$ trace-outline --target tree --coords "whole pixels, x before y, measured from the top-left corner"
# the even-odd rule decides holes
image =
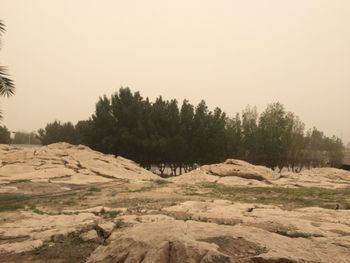
[[[344,158],[344,154],[345,148],[341,139],[335,136],[331,136],[333,137],[326,137],[325,140],[325,145],[328,155],[328,164],[333,167],[341,167],[343,158]]]
[[[10,132],[7,128],[6,126],[0,126],[0,144],[7,144],[11,143],[11,139],[10,137],[11,133]]]
[[[14,94],[15,88],[14,82],[13,80],[9,78],[9,76],[7,72],[7,68],[3,66],[0,66],[0,96],[5,97],[9,97]],[[5,26],[3,22],[3,21],[0,20],[0,38],[5,31]],[[1,111],[0,112],[0,121],[3,117],[3,115]]]
[[[92,139],[94,136],[94,132],[93,128],[92,121],[91,119],[88,120],[80,121],[75,125],[75,129],[77,141],[78,144],[88,145],[92,145],[93,144],[93,140]]]
[[[242,111],[242,124],[241,128],[242,134],[241,141],[242,153],[241,158],[252,163],[257,162],[262,158],[259,158],[259,150],[258,152],[259,147],[258,142],[259,138],[258,121],[258,115],[257,108],[248,106]]]
[[[246,107],[243,111],[241,117],[238,113],[234,118],[230,118],[218,107],[211,112],[203,99],[196,107],[184,100],[179,110],[177,100],[164,100],[160,95],[153,103],[147,98],[143,98],[139,92],[132,93],[130,89],[122,87],[110,97],[104,96],[99,98],[95,110],[90,119],[78,122],[75,126],[71,123],[61,123],[57,121],[47,124],[45,128],[39,131],[41,142],[45,144],[62,141],[77,144],[84,144],[101,152],[124,156],[137,162],[149,170],[153,165],[158,166],[161,175],[167,166],[173,175],[194,169],[195,164],[208,164],[221,162],[228,158],[243,159],[255,164],[262,164],[272,168],[277,168],[281,170],[286,167],[294,172],[299,172],[304,167],[339,166],[343,156],[344,147],[341,140],[336,137],[328,137],[315,128],[305,133],[305,126],[294,113],[286,111],[283,105],[277,102],[269,105],[259,116],[256,107]]]
[[[194,161],[200,164],[204,164],[207,158],[206,153],[207,155],[208,129],[208,115],[209,113],[208,108],[204,100],[202,100],[195,109],[195,112],[193,120],[192,129],[193,134],[191,146],[192,146],[192,150]]]
[[[95,112],[91,118],[91,122],[92,128],[94,132],[89,135],[91,135],[90,140],[91,144],[89,146],[99,151],[104,152],[111,153],[115,153],[115,139],[113,138],[116,134],[116,121],[112,114],[112,110],[110,98],[108,100],[107,96],[99,97],[99,101],[96,104],[95,108]]]
[[[305,140],[304,133],[305,127],[304,123],[300,120],[298,116],[291,112],[286,113],[286,122],[287,124],[284,139],[284,147],[286,150],[284,158],[282,161],[284,166],[291,168],[293,172],[300,172],[303,167],[303,160],[305,157]]]
[[[226,136],[226,149],[227,157],[230,158],[240,158],[241,156],[242,146],[241,148],[242,140],[242,125],[239,113],[237,113],[235,118],[228,118],[226,122],[226,130],[225,128]]]
[[[61,122],[57,121],[52,122],[54,123],[50,123],[46,125],[45,129],[41,129],[38,131],[39,135],[38,137],[41,142],[43,145],[47,145],[53,143],[61,142],[65,142],[73,144],[77,144],[78,141],[77,138],[74,125],[73,124],[69,122],[61,124]]]
[[[261,154],[263,157],[265,165],[271,168],[275,168],[277,166],[281,163],[283,157],[286,156],[287,150],[286,137],[287,121],[286,117],[286,113],[282,104],[278,103],[274,103],[269,105],[261,115],[259,121],[260,140],[261,150]]]
[[[220,108],[216,107],[212,113],[211,111],[207,117],[208,127],[206,136],[207,138],[207,145],[205,154],[207,155],[204,162],[207,163],[216,163],[224,161],[227,156],[226,146],[227,144],[226,131],[226,125],[227,119],[226,115]]]
[[[14,135],[14,137],[12,141],[13,144],[40,144],[40,140],[38,138],[37,134],[33,132],[15,132]]]
[[[193,148],[192,144],[194,135],[193,132],[194,126],[193,128],[194,112],[194,105],[190,104],[188,100],[184,100],[181,107],[180,114],[180,133],[182,140],[180,147],[182,150],[182,154],[181,163],[183,164],[185,172],[187,172],[195,161],[194,162]]]

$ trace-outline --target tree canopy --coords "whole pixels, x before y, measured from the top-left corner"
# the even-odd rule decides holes
[[[304,167],[327,166],[339,166],[343,157],[343,142],[335,136],[328,137],[322,132],[315,128],[305,131],[305,125],[294,113],[287,111],[281,103],[271,103],[260,115],[255,107],[249,106],[232,118],[228,116],[218,107],[211,111],[203,99],[196,107],[185,100],[179,105],[177,100],[166,100],[161,96],[157,97],[154,102],[150,102],[148,98],[143,98],[139,92],[133,92],[128,88],[122,88],[110,97],[104,96],[99,98],[94,112],[89,120],[79,121],[76,125],[55,121],[39,131],[41,142],[45,144],[62,141],[77,144],[85,144],[98,151],[120,155],[133,160],[148,168],[152,165],[157,165],[162,174],[166,165],[171,168],[173,174],[191,169],[197,164],[201,165],[220,162],[228,158],[236,158],[278,169],[288,168],[297,173]]]

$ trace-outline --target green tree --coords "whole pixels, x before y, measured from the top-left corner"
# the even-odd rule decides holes
[[[224,161],[227,156],[226,145],[227,145],[226,130],[226,123],[227,119],[226,115],[220,108],[216,107],[212,113],[211,111],[207,117],[208,124],[206,138],[207,136],[207,143],[205,155],[204,163],[215,163]]]
[[[115,147],[116,142],[114,136],[116,136],[116,132],[117,124],[115,119],[112,114],[112,108],[110,99],[107,98],[107,96],[99,97],[99,100],[96,104],[95,108],[95,112],[91,118],[91,122],[92,128],[94,132],[89,135],[91,135],[90,139],[91,143],[90,147],[94,148],[96,150],[107,153],[116,153],[116,145]]]
[[[94,131],[91,119],[88,120],[80,121],[75,125],[75,129],[77,141],[78,144],[88,145],[89,146],[93,144]]]
[[[287,125],[286,114],[285,110],[283,105],[279,103],[274,103],[269,105],[261,115],[259,121],[259,129],[261,138],[260,142],[261,148],[261,153],[264,159],[265,165],[271,168],[275,168],[281,161],[282,157],[286,155],[287,149],[285,142],[285,133]]]
[[[40,144],[40,139],[39,141],[38,136],[36,133],[32,132],[20,132],[20,131],[14,133],[14,137],[12,141],[13,144]]]
[[[304,133],[305,127],[304,123],[300,120],[298,116],[291,112],[288,112],[286,116],[287,125],[283,143],[286,150],[282,165],[292,169],[293,172],[299,172],[303,167],[303,159],[305,155],[305,148],[304,150],[305,140]]]
[[[237,158],[235,159],[241,158],[242,145],[242,125],[239,113],[238,112],[234,118],[228,118],[226,122],[226,130],[225,128],[226,136],[226,147],[227,157],[230,158]]]
[[[73,144],[77,144],[77,138],[74,125],[73,124],[69,122],[61,124],[61,122],[57,121],[52,122],[54,123],[50,123],[46,125],[45,129],[41,129],[38,131],[39,135],[38,137],[41,142],[43,145],[47,145],[53,143],[61,142],[65,142]]]
[[[206,163],[207,156],[207,152],[208,128],[209,128],[208,117],[209,113],[208,108],[204,100],[202,100],[196,107],[194,116],[193,121],[192,130],[193,134],[191,146],[192,146],[192,150],[194,161],[198,163],[198,164],[202,164]]]
[[[193,148],[193,144],[192,146],[194,134],[193,135],[194,105],[190,104],[188,100],[184,100],[181,107],[180,114],[180,127],[181,143],[179,147],[182,149],[181,162],[185,172],[187,172],[195,161],[194,162]],[[182,169],[182,167],[179,168]]]
[[[242,153],[241,157],[245,160],[254,163],[260,161],[261,159],[259,155],[259,140],[258,119],[258,115],[257,108],[248,106],[242,111],[242,124],[241,129],[242,133],[241,142]]]
[[[11,143],[11,136],[10,136],[11,134],[9,130],[8,130],[6,126],[0,126],[0,144],[7,144]]]
[[[341,139],[335,136],[331,136],[333,137],[326,137],[325,140],[325,146],[327,151],[328,157],[328,164],[333,167],[337,167],[337,168],[341,167],[344,156],[345,148]]]

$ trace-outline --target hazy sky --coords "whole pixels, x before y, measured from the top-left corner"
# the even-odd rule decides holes
[[[4,123],[11,130],[35,130],[56,119],[75,122],[87,118],[93,113],[98,97],[104,94],[110,95],[122,86],[128,86],[134,91],[139,90],[143,96],[153,99],[160,94],[166,99],[177,98],[180,102],[184,97],[197,104],[203,97],[210,107],[219,106],[231,116],[240,111],[248,104],[257,106],[260,112],[268,103],[280,101],[290,110],[298,114],[308,127],[316,126],[330,135],[335,134],[350,142],[350,0],[197,0],[98,0],[0,0],[0,18],[7,24],[7,31],[3,38],[0,54],[0,64],[8,66],[17,88],[15,96],[9,99],[2,98],[0,104],[5,113]]]

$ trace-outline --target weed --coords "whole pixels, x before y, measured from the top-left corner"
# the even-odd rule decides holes
[[[113,210],[107,211],[103,208],[102,208],[99,213],[94,213],[95,215],[99,215],[106,219],[113,219],[117,217],[121,212],[116,210]]]
[[[345,209],[350,209],[348,201],[350,194],[350,189],[328,189],[312,187],[293,188],[275,187],[233,187],[212,183],[206,183],[201,186],[210,190],[209,196],[214,197],[218,197],[227,199],[233,201],[237,201],[251,203],[256,203],[280,205],[288,209],[300,207],[310,207],[314,206],[332,209],[338,204]]]
[[[155,180],[151,180],[158,185],[164,185],[169,184],[169,181],[167,181],[163,179],[159,179]]]
[[[121,219],[117,219],[115,222],[116,228],[121,228],[124,224],[123,220]]]
[[[91,186],[93,187],[88,188],[88,191],[91,192],[101,192],[101,189],[97,187]]]

